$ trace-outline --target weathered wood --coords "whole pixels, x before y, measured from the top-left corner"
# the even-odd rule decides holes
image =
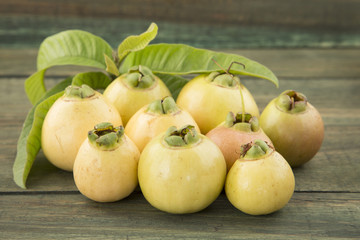
[[[333,239],[358,238],[360,231],[360,193],[345,194],[327,193],[295,193],[287,206],[281,210],[273,214],[265,216],[249,216],[232,207],[225,195],[221,195],[215,202],[206,209],[198,213],[187,215],[173,215],[162,212],[152,207],[143,197],[140,193],[135,193],[123,200],[113,203],[103,204],[90,201],[78,193],[63,194],[44,194],[0,195],[2,205],[0,223],[0,238],[5,239],[62,239],[71,237],[73,239],[163,239],[297,239]]]
[[[159,27],[159,33],[153,43],[182,43],[196,47],[221,49],[262,48],[342,48],[360,47],[360,36],[359,27],[350,27],[354,30],[346,28],[359,23],[357,14],[353,18],[350,13],[345,23],[341,23],[344,27],[336,26],[328,27],[320,25],[316,26],[295,26],[291,23],[287,27],[286,17],[269,10],[272,16],[277,16],[283,24],[267,23],[252,24],[253,20],[245,23],[231,24],[224,24],[200,23],[160,20],[142,18],[128,19],[120,15],[115,18],[100,18],[53,15],[48,16],[40,15],[10,15],[6,14],[0,16],[0,25],[2,29],[0,33],[0,47],[11,48],[37,48],[46,37],[68,29],[81,29],[102,37],[114,48],[124,39],[130,35],[138,35],[147,29],[151,22],[155,21]],[[296,23],[307,22],[315,17],[304,16],[304,20]],[[254,14],[255,19],[262,19],[261,14]],[[334,18],[339,24],[339,18],[330,14],[330,18]]]
[[[13,0],[0,2],[0,25],[3,31],[0,32],[0,46],[14,48],[37,47],[45,37],[67,29],[82,29],[103,37],[115,48],[127,35],[138,34],[145,30],[152,20],[159,24],[159,34],[154,42],[183,43],[197,47],[214,48],[248,48],[271,47],[283,48],[294,47],[360,47],[360,17],[358,13],[360,6],[360,0],[345,1],[339,0],[318,0],[314,1],[284,0],[268,1],[264,0],[250,1],[219,1],[215,0],[183,1],[154,0],[116,1],[106,0],[100,1],[48,1],[44,0],[38,1]]]
[[[246,77],[242,78],[243,82],[252,93],[261,111],[270,100],[286,89],[294,89],[307,95],[308,99],[321,112],[325,125],[325,139],[319,152],[312,161],[302,167],[294,169],[296,181],[296,190],[288,205],[283,209],[271,215],[254,217],[240,212],[231,205],[224,193],[208,208],[198,213],[187,215],[172,215],[157,210],[147,203],[139,189],[126,199],[115,203],[103,204],[94,202],[81,195],[77,190],[71,173],[60,170],[51,165],[41,152],[37,157],[28,180],[28,190],[23,190],[16,186],[12,179],[12,165],[15,157],[17,140],[25,117],[31,106],[23,90],[24,81],[28,75],[35,71],[36,50],[12,50],[0,49],[0,104],[0,166],[0,239],[145,239],[172,239],[176,238],[213,239],[355,239],[360,236],[360,160],[360,95],[359,49],[315,50],[311,49],[293,50],[227,50],[233,52],[240,53],[264,64],[274,71],[280,81],[280,89],[276,88],[266,80],[256,80]],[[51,69],[46,79],[47,86],[53,86],[64,77],[78,72],[77,66]]]
[[[309,163],[299,168],[294,169],[294,173],[296,178],[296,191],[328,191],[351,192],[360,192],[360,182],[357,180],[360,179],[360,165],[358,158],[360,151],[359,141],[360,131],[360,127],[339,127],[327,126],[325,138],[322,149]],[[41,153],[37,157],[29,177],[27,185],[29,189],[25,191],[72,191],[76,190],[71,173],[61,171],[50,164]],[[18,135],[13,134],[9,140],[1,138],[0,140],[6,142],[0,147],[1,155],[0,163],[3,169],[0,173],[1,182],[0,183],[0,192],[17,192],[22,190],[16,186],[12,179],[12,166],[15,156],[16,142]],[[20,126],[15,129],[19,131]],[[351,138],[346,136],[353,136]]]
[[[0,1],[0,14],[25,15],[40,15],[64,17],[79,16],[77,17],[108,18],[128,18],[172,21],[178,23],[183,22],[222,25],[222,24],[233,25],[261,25],[266,26],[270,25],[319,29],[325,28],[332,31],[337,30],[345,30],[354,29],[358,30],[360,26],[360,17],[357,10],[360,8],[360,1],[354,0],[350,1],[334,0],[318,0],[306,1],[294,0],[290,1],[286,0],[278,0],[269,2],[265,0],[250,1],[236,1],[200,0],[196,1],[186,0],[181,1],[151,0],[115,1],[108,0],[98,1],[85,0],[75,1],[68,1],[42,0],[38,1],[12,0],[12,1]]]
[[[296,178],[296,191],[329,191],[360,192],[360,171],[360,163],[357,157],[360,153],[360,108],[358,104],[360,97],[357,93],[360,89],[360,79],[329,79],[315,78],[295,79],[291,78],[282,80],[279,90],[264,80],[254,80],[246,79],[244,83],[252,93],[260,108],[263,109],[269,101],[286,89],[294,89],[307,95],[310,102],[319,109],[325,124],[325,138],[321,150],[312,161],[300,168],[294,170]],[[24,78],[3,78],[0,87],[0,101],[3,105],[0,109],[0,126],[7,131],[0,131],[0,156],[0,164],[4,170],[0,172],[0,192],[13,192],[22,191],[14,183],[12,179],[12,166],[16,151],[16,145],[24,119],[31,106],[23,91],[23,84]],[[37,158],[28,180],[29,191],[71,191],[76,190],[73,182],[72,175],[55,168],[40,154]],[[59,79],[48,78],[48,85],[54,85]]]
[[[218,49],[215,51],[220,51],[239,54],[256,61],[266,66],[273,71],[280,81],[280,86],[285,85],[286,78],[296,78],[300,80],[304,78],[312,78],[310,81],[314,83],[319,79],[359,78],[360,74],[360,49],[355,48],[353,49]],[[0,80],[4,77],[27,77],[36,72],[36,67],[37,49],[14,49],[0,48]],[[49,69],[46,76],[53,77],[66,77],[80,72],[94,70],[100,70],[76,66],[63,66],[59,67],[54,67]],[[313,84],[315,88],[318,85]]]

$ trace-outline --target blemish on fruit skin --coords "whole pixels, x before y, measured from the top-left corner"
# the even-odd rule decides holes
[[[63,144],[62,146],[61,138],[56,134],[55,133],[55,137],[57,141],[59,146],[62,153],[64,153]]]

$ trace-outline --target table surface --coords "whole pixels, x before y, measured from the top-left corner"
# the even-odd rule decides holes
[[[300,0],[250,1],[189,0],[179,1],[160,0],[104,1],[87,0],[71,1],[40,0],[36,1],[18,0],[14,1],[0,1],[0,127],[0,239],[175,239],[360,239],[360,31],[359,0],[320,0],[304,2]],[[295,192],[289,203],[280,211],[264,216],[249,216],[232,207],[223,192],[214,203],[201,212],[185,215],[174,215],[161,212],[147,203],[139,189],[125,199],[112,203],[96,203],[81,195],[76,188],[72,174],[58,169],[51,165],[40,151],[27,180],[27,190],[21,189],[13,181],[12,168],[16,153],[16,148],[22,125],[31,106],[24,91],[24,80],[36,71],[36,56],[39,45],[45,37],[66,29],[76,28],[88,31],[102,37],[114,47],[128,35],[138,34],[145,30],[152,20],[159,25],[159,33],[154,42],[181,43],[239,54],[262,63],[273,71],[279,79],[280,87],[276,88],[269,81],[243,77],[243,82],[253,95],[261,111],[268,102],[286,89],[293,89],[305,94],[322,115],[325,126],[325,137],[321,149],[310,162],[299,168],[293,169],[296,180]],[[89,69],[68,66],[51,68],[46,75],[46,84],[49,88],[66,77]]]
[[[286,207],[275,213],[264,216],[252,216],[244,214],[233,207],[222,193],[215,202],[203,211],[187,215],[174,215],[161,212],[148,204],[139,190],[123,200],[113,203],[97,203],[87,199],[76,190],[71,173],[60,170],[51,165],[40,151],[27,182],[28,189],[24,190],[16,186],[12,179],[12,167],[16,152],[16,145],[24,119],[31,106],[24,92],[24,81],[34,70],[37,49],[0,49],[0,58],[2,63],[0,67],[1,80],[0,91],[0,122],[2,129],[0,133],[0,203],[0,238],[11,239],[89,238],[94,239],[112,238],[127,239],[141,239],[145,236],[152,239],[173,238],[232,239],[236,238],[297,239],[360,238],[360,105],[360,49],[265,49],[261,50],[237,49],[225,51],[241,54],[258,61],[271,68],[281,81],[278,89],[266,80],[243,78],[243,82],[250,89],[261,111],[270,100],[286,89],[293,89],[304,93],[321,114],[325,124],[325,136],[323,144],[317,155],[308,163],[302,167],[294,169],[296,181],[295,193]],[[50,85],[79,70],[73,67],[64,67],[50,70],[46,77],[46,82]]]

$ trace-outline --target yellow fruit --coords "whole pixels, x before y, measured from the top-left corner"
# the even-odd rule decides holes
[[[199,75],[186,84],[180,92],[177,101],[178,106],[188,111],[193,117],[197,123],[202,133],[205,134],[223,122],[229,112],[243,112],[242,105],[242,100],[239,89],[239,82],[236,77],[224,82],[217,79],[225,78],[220,74],[214,77],[214,73],[209,75]],[[241,85],[241,90],[243,95],[245,107],[245,112],[249,113],[255,116],[259,117],[259,110],[253,97],[245,86]]]
[[[215,144],[203,135],[197,134],[194,128],[185,127],[177,131],[175,127],[168,130],[165,134],[160,135],[154,139],[146,146],[141,155],[139,162],[138,174],[140,187],[144,196],[149,203],[156,208],[166,212],[177,214],[181,214],[197,212],[207,207],[216,199],[223,189],[226,173],[226,164],[221,152]]]
[[[115,125],[121,125],[122,121],[118,112],[114,106],[106,101],[101,94],[91,89],[84,84],[81,88],[73,86],[68,87],[64,95],[55,102],[48,112],[43,122],[41,140],[41,147],[47,159],[57,167],[67,171],[72,171],[74,162],[78,151],[81,145],[87,137],[87,132],[100,122],[110,122]],[[84,95],[84,91],[90,93]],[[78,95],[73,93],[78,91]]]
[[[235,162],[227,175],[225,186],[225,192],[227,197],[233,206],[247,214],[254,215],[265,215],[279,210],[287,204],[293,195],[295,184],[295,179],[291,168],[285,159],[278,153],[270,148],[270,150],[265,150],[263,155],[258,155],[255,157],[250,157],[246,155]],[[245,147],[249,149],[249,146]]]
[[[167,97],[161,100],[157,100],[146,106],[140,109],[129,121],[125,128],[125,132],[134,142],[137,146],[141,152],[148,142],[161,133],[165,132],[169,127],[174,126],[179,128],[185,125],[191,125],[195,126],[196,130],[199,131],[199,129],[196,123],[190,114],[186,111],[179,108],[171,97]]]
[[[292,167],[297,167],[302,165],[311,160],[320,149],[324,136],[324,125],[320,114],[314,106],[309,103],[303,94],[289,90],[284,92],[278,97],[272,100],[266,107],[262,113],[260,119],[260,124],[262,128],[272,141],[276,150],[287,160]]]
[[[135,145],[124,133],[124,128],[114,128],[110,123],[105,129],[98,131],[94,130],[90,133],[89,138],[84,141],[80,148],[75,161],[73,174],[75,183],[80,192],[85,196],[95,201],[102,202],[111,202],[120,200],[126,197],[132,193],[138,184],[137,171],[138,161],[140,153]]]
[[[171,96],[170,92],[164,83],[147,68],[140,65],[139,67],[132,69],[127,73],[122,75],[113,81],[105,90],[103,94],[105,98],[115,106],[121,115],[123,122],[124,127],[129,120],[139,109],[155,100],[163,98],[167,96]]]

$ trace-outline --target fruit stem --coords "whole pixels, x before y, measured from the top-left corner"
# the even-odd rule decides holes
[[[230,66],[228,70],[224,69],[218,62],[213,59],[210,59],[225,72],[225,76],[223,73],[216,72],[213,72],[208,75],[208,79],[213,82],[215,82],[221,86],[230,87],[234,86],[234,76],[228,72],[234,62],[230,64]]]
[[[243,94],[241,88],[240,77],[239,80],[239,88],[238,86],[241,98],[242,110],[242,122],[246,121],[245,120],[245,106]]]
[[[294,109],[295,107],[295,101],[294,97],[291,97],[291,109]]]
[[[94,129],[88,132],[88,138],[90,143],[98,149],[107,151],[116,149],[121,139],[124,134],[124,126],[114,127],[111,123],[107,122],[103,122],[98,124],[94,126]]]
[[[245,122],[245,106],[244,99],[241,87],[241,83],[240,78],[235,78],[238,80],[239,86],[239,90],[241,98],[242,104],[242,122]],[[229,73],[231,68],[234,63],[238,64],[243,66],[245,70],[245,65],[242,63],[234,61],[234,62],[231,63],[227,71],[226,72],[234,78],[234,76]]]
[[[242,92],[240,78],[236,77],[234,77],[234,75],[229,73],[233,64],[235,63],[243,66],[245,70],[245,68],[246,68],[244,64],[236,61],[231,62],[231,63],[226,71],[218,62],[213,59],[211,60],[222,69],[227,75],[231,77],[232,83],[235,80],[237,80],[239,84],[239,90],[241,98],[242,106],[242,122],[245,122],[245,106],[243,94]],[[215,75],[214,80],[216,77]]]

